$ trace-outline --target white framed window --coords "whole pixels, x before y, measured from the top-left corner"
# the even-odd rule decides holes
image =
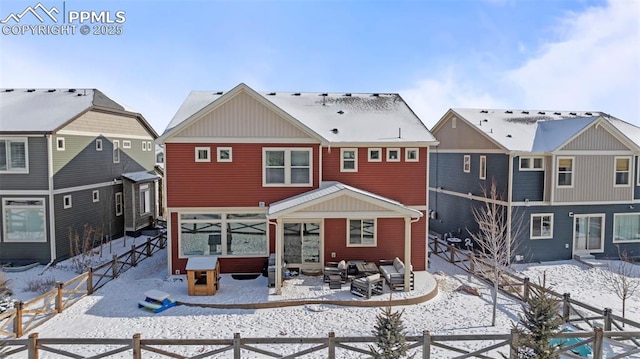
[[[480,156],[479,161],[479,179],[484,180],[486,179],[486,172],[487,160],[486,156]]]
[[[377,246],[376,233],[376,219],[347,219],[347,247],[373,247]]]
[[[638,157],[636,158],[637,168],[637,185],[640,186],[640,157]]]
[[[399,162],[400,160],[400,149],[398,148],[387,148],[386,153],[387,153],[386,160],[389,162]]]
[[[210,148],[208,147],[195,147],[195,162],[209,162],[211,161],[210,156]]]
[[[151,195],[150,188],[149,184],[143,184],[139,186],[139,197],[140,203],[139,201],[140,209],[140,214],[143,215],[147,214],[151,212]]]
[[[232,148],[230,147],[218,147],[217,150],[217,161],[220,162],[232,162]]]
[[[631,157],[624,156],[626,157],[615,157],[615,161],[614,186],[617,187],[627,187],[631,185]]]
[[[151,141],[147,141],[147,150],[149,151],[153,151],[153,145]]]
[[[142,141],[142,151],[147,151],[147,145],[146,141]]]
[[[458,118],[454,117],[451,120],[452,129],[453,127],[454,129],[457,128],[457,119]]]
[[[312,186],[312,149],[308,148],[263,148],[263,186]]]
[[[96,139],[95,143],[95,147],[96,151],[102,151],[103,149],[103,143],[102,139]]]
[[[63,196],[63,208],[66,209],[71,208],[72,206],[72,196],[70,195],[67,195]]]
[[[381,162],[382,160],[382,152],[381,148],[369,148],[368,151],[368,161],[371,162]]]
[[[0,173],[28,173],[28,142],[27,138],[13,137],[0,137]]]
[[[573,187],[574,157],[557,157],[557,187],[569,187],[567,188]]]
[[[417,148],[406,148],[405,151],[405,162],[418,162],[419,160],[419,149]]]
[[[530,223],[530,239],[548,239],[553,238],[553,213],[544,213],[542,214],[531,214]]]
[[[94,203],[99,202],[99,190],[96,190],[92,191],[92,202]]]
[[[469,155],[464,155],[463,160],[463,172],[466,173],[470,173],[471,169],[471,156]]]
[[[519,169],[522,171],[540,171],[544,170],[544,157],[525,157],[521,156],[519,159]]]
[[[264,256],[268,254],[268,228],[265,213],[250,213],[180,213],[179,230],[179,257],[206,256],[236,256],[241,257]]]
[[[341,153],[340,160],[340,166],[341,172],[357,172],[358,167],[357,166],[358,150],[355,148],[341,148],[340,153]]]
[[[121,216],[123,213],[123,209],[122,192],[116,192],[115,195],[115,212],[116,216]]]
[[[131,141],[129,140],[123,140],[123,148],[130,149],[131,147]]]
[[[65,138],[61,137],[57,137],[56,140],[56,147],[57,151],[64,151],[65,149]]]
[[[46,217],[45,202],[44,198],[4,198],[2,201],[3,236],[3,241],[8,242],[47,242],[46,227]]]
[[[620,213],[618,214],[614,214],[614,220],[613,243],[640,243],[640,213]]]
[[[119,163],[120,161],[120,146],[119,140],[113,140],[113,163]]]

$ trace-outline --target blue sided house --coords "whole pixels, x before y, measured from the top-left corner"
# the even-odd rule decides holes
[[[631,257],[640,257],[640,128],[602,112],[585,112],[465,109],[450,109],[431,130],[440,144],[430,153],[429,192],[430,230],[441,234],[449,233],[462,238],[469,237],[469,231],[478,233],[478,226],[473,217],[472,208],[486,203],[485,191],[495,182],[500,195],[497,200],[506,212],[506,226],[511,227],[514,238],[513,260],[526,262],[564,260],[576,257],[617,258],[621,249]]]

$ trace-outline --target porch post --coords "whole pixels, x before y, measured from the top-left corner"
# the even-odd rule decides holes
[[[275,267],[276,265],[275,276],[275,286],[276,294],[281,294],[282,280],[283,280],[282,275],[283,270],[282,266],[283,252],[283,224],[281,219],[276,219],[276,229],[275,248],[276,260]]]
[[[404,261],[405,265],[404,270],[404,291],[406,292],[410,291],[410,286],[411,264],[411,217],[405,217],[405,230]]]

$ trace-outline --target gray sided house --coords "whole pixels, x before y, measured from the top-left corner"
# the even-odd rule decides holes
[[[516,238],[512,255],[516,261],[545,261],[570,259],[577,256],[584,257],[611,258],[618,257],[619,249],[634,257],[640,256],[640,128],[601,112],[530,111],[512,110],[450,109],[433,128],[432,132],[440,144],[431,152],[429,188],[430,230],[441,234],[448,233],[461,238],[470,237],[469,231],[477,233],[478,226],[473,217],[472,208],[486,204],[485,191],[494,181],[500,195],[499,202],[507,212],[507,224]]]
[[[154,170],[156,133],[141,115],[126,108],[95,89],[0,89],[0,201],[2,221],[0,231],[0,263],[22,264],[35,262],[46,263],[65,259],[74,252],[71,239],[76,233],[82,238],[86,227],[93,229],[95,240],[120,237],[127,231],[135,232],[147,226],[156,217],[157,176],[147,172]]]

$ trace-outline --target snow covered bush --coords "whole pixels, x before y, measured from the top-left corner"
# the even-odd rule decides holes
[[[56,281],[53,277],[49,276],[44,278],[40,277],[35,279],[30,280],[27,284],[25,290],[38,293],[43,294],[53,289],[55,285]]]
[[[13,308],[13,302],[11,299],[12,292],[9,286],[9,281],[4,279],[0,273],[0,313],[2,313],[12,308]]]

